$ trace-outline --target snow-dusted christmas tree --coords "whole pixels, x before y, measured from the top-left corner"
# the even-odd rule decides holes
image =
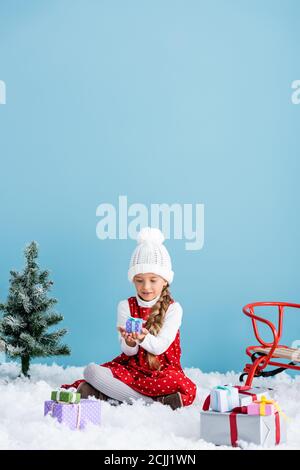
[[[23,272],[10,271],[11,276],[10,281],[9,293],[6,304],[0,304],[0,311],[4,312],[3,317],[0,321],[0,339],[5,342],[5,351],[8,358],[21,358],[21,367],[23,375],[29,377],[30,359],[37,357],[44,357],[60,355],[69,355],[71,351],[67,345],[59,344],[60,338],[66,334],[67,329],[61,329],[54,332],[47,332],[48,328],[63,320],[63,316],[52,310],[52,307],[57,303],[57,299],[53,298],[48,298],[47,294],[53,283],[49,278],[49,271],[45,270],[41,272],[36,260],[38,256],[38,244],[33,240],[24,250],[26,262]]]
[[[0,337],[0,365],[5,362],[5,343]]]

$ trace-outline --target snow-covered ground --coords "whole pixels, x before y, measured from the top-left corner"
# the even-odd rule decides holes
[[[157,403],[146,406],[142,400],[138,400],[132,405],[123,404],[119,406],[113,406],[106,402],[102,402],[102,423],[100,427],[90,424],[83,431],[72,431],[49,416],[43,417],[44,401],[50,399],[51,390],[55,389],[64,383],[71,383],[75,380],[83,377],[83,367],[70,367],[64,368],[54,363],[52,366],[37,364],[31,366],[31,380],[18,378],[20,366],[17,362],[0,364],[0,449],[171,449],[233,449],[222,445],[217,447],[200,439],[200,408],[204,399],[213,386],[229,383],[238,384],[238,374],[231,372],[224,374],[214,372],[206,374],[195,368],[185,369],[185,373],[197,384],[198,390],[197,398],[192,406],[172,411],[170,407]],[[274,397],[281,407],[291,419],[288,425],[288,442],[275,447],[279,449],[300,449],[300,376],[291,377],[285,373],[281,373],[277,377],[268,379],[255,379],[252,385],[273,387],[275,391]],[[256,445],[242,444],[242,448],[257,449]]]

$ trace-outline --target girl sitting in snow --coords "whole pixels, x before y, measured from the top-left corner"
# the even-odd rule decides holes
[[[132,254],[128,274],[129,281],[134,283],[137,294],[119,302],[117,325],[122,353],[111,361],[99,365],[92,363],[85,368],[83,374],[85,380],[78,380],[72,384],[63,384],[62,388],[75,387],[83,399],[91,395],[104,400],[114,399],[118,402],[124,402],[131,403],[131,399],[143,398],[146,403],[157,401],[170,406],[174,409],[192,404],[196,395],[196,385],[184,374],[180,362],[181,349],[179,328],[182,320],[182,309],[179,303],[172,299],[169,288],[174,276],[168,251],[163,244],[164,236],[159,229],[147,227],[142,229],[138,235],[136,248]],[[144,319],[143,327],[141,333],[126,333],[126,320],[131,317]]]

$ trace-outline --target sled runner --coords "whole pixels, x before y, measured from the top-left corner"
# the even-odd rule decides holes
[[[300,308],[300,304],[281,302],[258,302],[254,303],[250,303],[243,307],[243,313],[251,318],[252,324],[256,338],[260,345],[250,346],[246,348],[246,353],[251,359],[253,363],[246,364],[239,379],[241,383],[246,375],[247,377],[245,385],[251,386],[254,377],[268,377],[273,376],[287,369],[300,370],[300,348],[294,348],[279,344],[282,335],[284,311],[285,307]],[[270,306],[278,308],[278,328],[269,320],[258,315],[254,312],[256,307],[268,307]],[[267,342],[262,339],[258,330],[258,322],[267,325],[271,330],[273,337],[273,342]],[[276,366],[274,370],[266,371],[267,366]],[[274,359],[288,360],[288,363],[274,361]]]

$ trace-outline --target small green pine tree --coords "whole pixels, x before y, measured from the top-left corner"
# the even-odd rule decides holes
[[[59,339],[68,332],[65,328],[47,334],[47,329],[61,321],[64,317],[50,309],[57,303],[57,299],[47,297],[47,293],[51,288],[53,281],[49,280],[49,271],[45,270],[41,272],[36,260],[38,256],[38,247],[37,243],[33,241],[24,250],[26,262],[23,272],[10,271],[11,276],[10,281],[9,293],[6,304],[0,304],[0,311],[4,312],[2,319],[0,319],[0,336],[5,343],[6,355],[11,358],[21,358],[21,372],[24,376],[29,377],[30,359],[37,357],[46,357],[60,355],[69,355],[71,351],[68,346],[59,344]]]

